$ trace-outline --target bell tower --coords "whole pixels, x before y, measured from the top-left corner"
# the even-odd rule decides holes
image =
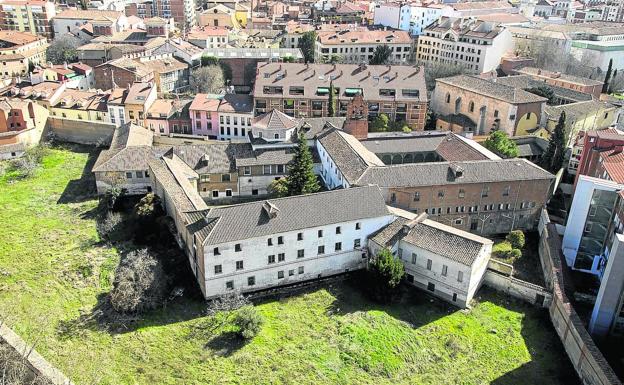
[[[344,125],[344,131],[352,135],[360,140],[367,138],[368,128],[368,107],[361,94],[357,94],[350,102],[347,107],[345,127]]]

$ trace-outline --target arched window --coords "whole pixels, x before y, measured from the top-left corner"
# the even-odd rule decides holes
[[[446,96],[446,103],[450,103],[450,93],[447,93]]]
[[[471,101],[469,103],[469,112],[474,112],[474,103],[475,102]]]
[[[461,110],[461,97],[458,97],[455,102],[455,114],[459,114]]]

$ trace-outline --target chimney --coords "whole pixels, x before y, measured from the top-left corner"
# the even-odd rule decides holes
[[[624,145],[622,144],[619,144],[615,145],[613,150],[613,154],[618,154],[622,152]]]
[[[402,228],[403,233],[406,235],[419,223],[423,221],[423,220],[427,218],[427,214],[423,212],[423,213],[420,214],[415,218],[405,223]]]
[[[279,209],[273,204],[270,201],[266,201],[262,204],[262,208],[269,218],[269,219],[273,219],[277,217],[279,212]]]

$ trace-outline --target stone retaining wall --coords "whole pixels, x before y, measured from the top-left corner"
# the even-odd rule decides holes
[[[102,122],[96,122],[81,120],[65,119],[53,117],[48,117],[48,130],[52,133],[59,139],[63,141],[81,144],[86,144],[90,145],[97,144],[108,145],[112,137],[115,128],[114,124]]]
[[[552,295],[546,288],[509,276],[504,275],[491,270],[487,270],[484,277],[484,284],[494,289],[539,306],[548,308],[552,301]]]

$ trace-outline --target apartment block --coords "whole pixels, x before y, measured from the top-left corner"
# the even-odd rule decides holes
[[[472,18],[459,18],[441,17],[438,21],[425,29],[423,33],[419,36],[416,57],[417,61],[434,64],[438,63],[464,66],[468,71],[478,74],[496,69],[504,55],[514,48],[511,35],[507,28],[496,22],[488,22]]]
[[[27,77],[30,71],[30,67],[45,62],[45,53],[48,46],[47,39],[44,37],[29,33],[14,31],[0,31],[0,77],[4,79],[9,79],[15,77]]]
[[[35,34],[44,36],[49,39],[53,39],[54,33],[51,20],[56,14],[55,5],[53,1],[39,0],[5,0],[0,3],[0,29],[5,30],[11,30]]]
[[[258,64],[254,89],[254,113],[258,115],[276,109],[294,117],[329,117],[328,108],[329,91],[332,85],[335,93],[336,109],[336,116],[346,116],[348,103],[357,95],[362,95],[364,101],[367,105],[367,118],[371,121],[382,113],[387,114],[391,121],[404,122],[415,130],[423,130],[426,118],[427,94],[422,67],[402,66],[379,66],[335,64],[269,63],[264,62]]]
[[[408,32],[399,30],[390,31],[384,30],[369,30],[365,28],[359,27],[352,29],[346,29],[338,31],[321,31],[317,33],[317,38],[315,52],[315,62],[328,62],[334,57],[339,57],[342,63],[352,64],[367,63],[371,60],[376,47],[381,45],[385,45],[389,47],[391,51],[388,62],[392,64],[406,64],[412,55],[412,40]]]

